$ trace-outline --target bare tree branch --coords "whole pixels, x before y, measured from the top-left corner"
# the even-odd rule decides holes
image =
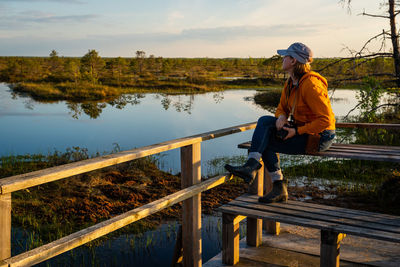
[[[368,114],[373,112],[383,107],[391,106],[396,107],[400,107],[400,104],[398,103],[385,103],[387,104],[382,104],[372,109],[367,112]]]
[[[376,35],[372,37],[364,43],[363,47],[362,47],[356,55],[357,58],[357,54],[358,55],[362,56],[361,55],[364,49],[366,49],[367,45],[372,42],[372,41],[377,39],[377,38],[381,36],[385,37],[386,36],[384,35],[389,35],[390,37],[390,34],[383,29],[381,33]],[[383,41],[384,43],[385,39],[384,37]]]
[[[363,13],[358,14],[360,15],[372,17],[376,17],[380,18],[391,19],[389,18],[391,17],[382,15],[378,15],[366,13],[365,12],[364,10]]]

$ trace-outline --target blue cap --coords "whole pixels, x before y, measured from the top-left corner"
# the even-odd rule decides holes
[[[297,42],[292,44],[287,48],[289,49],[277,50],[278,54],[282,56],[290,56],[294,58],[298,61],[303,64],[310,62],[313,55],[311,49],[304,44],[299,42]]]

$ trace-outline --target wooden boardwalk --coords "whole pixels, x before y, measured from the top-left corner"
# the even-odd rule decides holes
[[[320,252],[319,248],[320,244],[320,236],[319,231],[314,229],[290,225],[281,223],[281,233],[278,235],[273,235],[263,232],[262,245],[259,247],[251,247],[246,244],[246,237],[240,241],[240,260],[236,267],[260,266],[268,266],[272,267],[283,266],[312,267],[320,266]],[[391,242],[375,240],[349,235],[341,242],[341,258],[340,265],[345,267],[352,266],[375,266],[396,267],[400,266],[400,244],[396,244]],[[203,264],[203,267],[210,267],[231,266],[222,264],[222,252]]]

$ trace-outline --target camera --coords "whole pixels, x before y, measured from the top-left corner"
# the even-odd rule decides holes
[[[281,129],[276,131],[276,138],[280,140],[284,140],[288,134],[288,131],[282,128]],[[295,128],[296,126],[292,123],[288,123],[290,124],[285,124],[284,127],[291,128]]]

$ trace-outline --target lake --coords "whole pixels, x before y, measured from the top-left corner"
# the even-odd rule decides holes
[[[259,117],[270,113],[254,103],[252,99],[257,91],[251,88],[244,90],[230,90],[222,92],[191,95],[167,95],[154,93],[127,95],[118,101],[102,103],[70,103],[62,101],[44,103],[35,101],[30,98],[13,94],[6,84],[0,82],[0,124],[2,128],[0,132],[0,155],[5,156],[10,155],[42,153],[47,154],[56,150],[63,152],[68,148],[76,147],[87,148],[90,154],[109,152],[116,147],[125,150],[210,131],[233,126],[254,121]],[[237,155],[243,155],[247,152],[235,148],[238,143],[250,140],[252,131],[226,136],[202,143],[202,174],[206,176],[209,172],[208,160],[218,157]],[[336,90],[332,99],[333,110],[338,120],[357,104],[355,90]],[[160,164],[161,169],[175,173],[180,171],[179,149],[167,152],[160,155]]]

